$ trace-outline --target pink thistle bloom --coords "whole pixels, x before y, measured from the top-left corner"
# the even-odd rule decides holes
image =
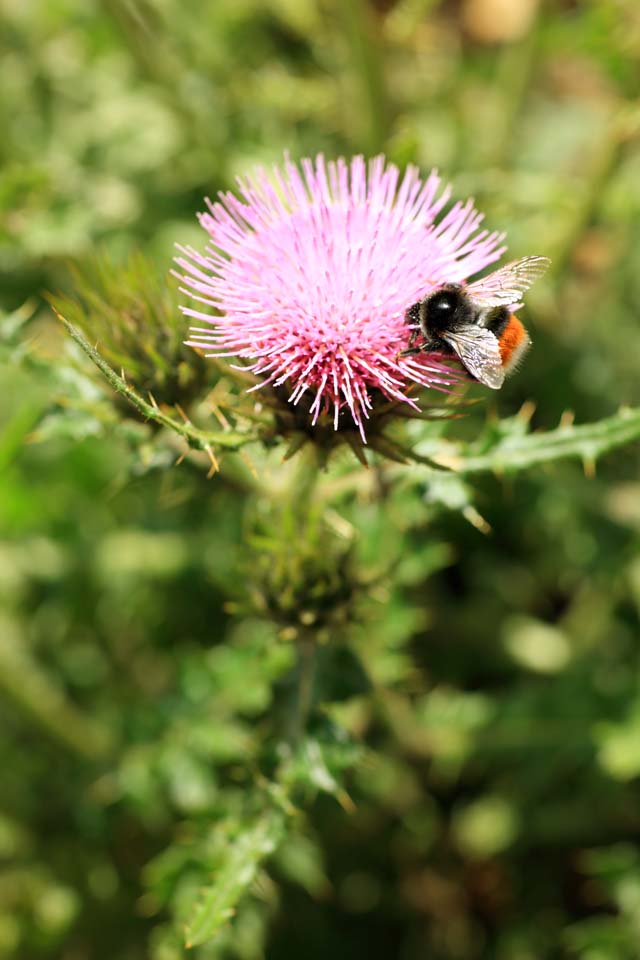
[[[216,309],[216,315],[186,306],[182,312],[200,323],[191,328],[188,344],[214,357],[240,357],[259,380],[258,388],[270,384],[287,390],[289,403],[296,405],[304,398],[312,424],[328,414],[337,430],[347,415],[365,440],[364,421],[369,418],[376,395],[418,406],[407,392],[412,384],[448,391],[465,376],[428,354],[402,358],[397,355],[406,347],[410,331],[405,320],[405,310],[442,282],[462,282],[496,260],[504,253],[503,235],[478,229],[483,218],[470,201],[457,203],[440,216],[451,194],[434,171],[423,181],[411,165],[402,178],[397,167],[380,156],[366,164],[363,157],[327,162],[320,156],[275,168],[271,177],[263,170],[238,182],[240,196],[225,192],[198,218],[211,239],[204,255],[189,247],[180,247],[181,278],[191,298]]]

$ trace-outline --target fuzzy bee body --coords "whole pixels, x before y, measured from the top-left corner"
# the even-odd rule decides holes
[[[456,356],[471,376],[491,389],[498,389],[503,385],[505,377],[515,369],[531,344],[527,330],[511,308],[520,301],[522,294],[547,268],[549,261],[542,257],[527,257],[509,264],[486,277],[469,285],[445,283],[411,306],[406,313],[406,321],[412,328],[408,349],[402,352],[404,356],[424,352]],[[417,348],[414,343],[420,334],[424,340]]]

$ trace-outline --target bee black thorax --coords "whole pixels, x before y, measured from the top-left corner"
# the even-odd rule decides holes
[[[477,321],[477,313],[470,299],[458,284],[448,284],[439,288],[411,307],[407,312],[407,320],[418,324],[430,351],[449,353],[453,352],[449,344],[442,337],[448,333]]]
[[[430,350],[441,350],[447,353],[452,351],[449,345],[443,338],[448,333],[456,332],[470,325],[482,326],[499,338],[508,324],[510,314],[508,309],[502,306],[484,310],[474,303],[460,284],[446,284],[409,308],[407,312],[407,321],[418,324]]]

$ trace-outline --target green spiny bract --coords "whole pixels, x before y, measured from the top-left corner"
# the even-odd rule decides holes
[[[101,354],[116,371],[122,371],[125,378],[143,395],[151,395],[158,404],[187,406],[204,393],[212,380],[212,369],[203,359],[183,344],[184,322],[179,310],[176,283],[166,276],[141,253],[136,253],[120,265],[103,253],[69,267],[74,293],[50,298],[52,305],[67,319],[82,330],[91,343],[96,344]]]

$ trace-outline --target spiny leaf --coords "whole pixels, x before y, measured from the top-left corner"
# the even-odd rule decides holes
[[[473,448],[464,449],[461,445],[448,444],[432,454],[433,458],[461,475],[479,474],[484,472],[511,473],[540,464],[568,458],[579,458],[587,465],[594,464],[596,460],[608,452],[640,438],[640,409],[621,409],[617,414],[593,423],[576,426],[565,424],[551,431],[535,433],[503,433],[494,445],[478,454],[473,454]]]
[[[271,810],[260,817],[253,825],[249,825],[225,848],[221,864],[217,870],[213,882],[203,890],[185,931],[185,944],[188,949],[214,938],[222,926],[232,917],[238,902],[249,889],[255,878],[261,863],[275,851],[284,836],[285,816],[281,811]]]

